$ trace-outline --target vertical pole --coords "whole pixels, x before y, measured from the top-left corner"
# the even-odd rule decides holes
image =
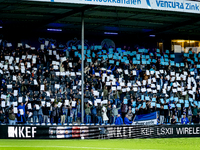
[[[82,84],[81,91],[81,123],[84,123],[84,10],[82,13],[82,19],[81,17],[82,23],[82,36],[81,34],[82,38],[81,37],[82,44],[82,48],[81,52],[82,60],[81,65],[82,63],[81,68],[81,80]]]

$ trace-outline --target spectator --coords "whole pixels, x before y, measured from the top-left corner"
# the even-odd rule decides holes
[[[19,119],[21,123],[26,123],[25,114],[26,111],[25,108],[28,102],[28,100],[24,105],[22,101],[21,105],[18,106],[18,111],[19,109],[20,113],[18,113],[18,118],[19,116],[18,120]]]
[[[194,103],[193,112],[193,120],[197,115],[197,113],[198,109]]]
[[[47,105],[46,103],[45,106],[43,108],[42,106],[43,116],[43,121],[44,123],[48,123],[49,121],[48,122],[49,113],[49,109],[46,105]]]
[[[103,123],[106,125],[108,122],[109,118],[107,116],[107,108],[104,106],[103,105],[102,111]]]
[[[14,114],[13,105],[12,105],[9,110],[9,125],[16,125],[16,121],[15,118],[16,120],[16,115]]]
[[[107,111],[108,123],[111,124],[112,124],[112,111],[111,104],[108,104]],[[109,102],[110,102],[110,101],[109,100]]]
[[[74,97],[72,103],[74,103],[74,105],[72,105],[72,109],[74,122],[76,122],[77,116],[77,103],[75,99]]]
[[[128,110],[128,105],[123,103],[125,102],[123,100],[121,108],[122,114],[122,119],[124,120],[126,114]]]
[[[67,110],[66,112],[67,109],[65,105],[62,105],[60,110],[61,122],[59,123],[64,124],[65,122],[66,114]]]
[[[126,115],[124,119],[124,124],[128,125],[132,124],[132,120],[131,122],[128,118],[128,115]]]
[[[91,104],[88,103],[86,104],[85,105],[85,109],[86,119],[86,123],[91,123],[91,108],[94,107],[89,105]]]
[[[33,114],[33,124],[36,124],[38,117],[38,111],[36,110],[36,106],[35,104],[33,110],[32,108]]]
[[[133,115],[132,111],[131,106],[129,106],[129,109],[127,114],[126,114],[129,121],[132,121],[134,113]]]
[[[42,104],[41,104],[38,111],[38,121],[41,125],[43,122],[43,117]]]
[[[97,122],[97,111],[95,106],[93,105],[91,114],[92,116],[92,121],[95,125]]]
[[[195,124],[199,124],[199,116],[197,114],[193,119],[193,123]]]
[[[113,122],[111,123],[115,124],[115,120],[117,119],[118,111],[120,108],[116,108],[116,105],[113,105],[112,113],[113,117]]]
[[[189,122],[189,121],[185,114],[184,114],[182,119],[181,120],[181,124],[188,124]]]
[[[192,121],[192,114],[193,116],[191,106],[189,106],[188,111],[188,118],[190,125]]]
[[[176,124],[176,120],[174,115],[173,115],[171,120],[171,124]]]
[[[164,122],[164,108],[165,107],[161,106],[160,113],[160,124],[163,124]]]
[[[123,120],[120,115],[121,114],[118,114],[116,120],[115,121],[115,125],[123,125]]]
[[[159,117],[158,115],[157,117],[157,124],[158,126],[160,122]]]
[[[69,106],[68,109],[67,113],[68,112],[67,114],[68,122],[68,123],[72,123],[73,114],[72,107],[73,106]]]
[[[5,115],[2,111],[1,109],[0,111],[0,124],[4,123]]]
[[[98,105],[96,109],[97,109],[97,112],[98,124],[101,124],[102,122],[102,108],[98,102]]]
[[[53,106],[52,111],[53,123],[54,123],[58,124],[59,112],[59,107],[58,109],[57,104],[54,104],[54,108]]]

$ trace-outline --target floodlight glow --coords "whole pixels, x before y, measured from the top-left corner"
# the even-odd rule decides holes
[[[1,25],[0,28],[3,28]]]
[[[63,30],[61,29],[46,29],[49,31],[54,31],[61,32]]]
[[[110,32],[104,32],[104,34],[114,35],[118,35],[118,33]]]
[[[155,35],[149,35],[149,37],[155,37]]]

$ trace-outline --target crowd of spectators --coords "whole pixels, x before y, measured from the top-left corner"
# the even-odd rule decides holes
[[[175,54],[167,50],[161,53],[159,49],[132,49],[124,47],[123,49],[119,48],[114,49],[112,48],[107,49],[100,46],[85,47],[84,54],[85,57],[84,62],[84,78],[85,82],[84,87],[84,103],[85,123],[104,124],[132,124],[135,115],[147,114],[153,112],[157,112],[159,124],[170,123],[174,124],[180,121],[182,124],[195,123],[199,123],[200,107],[200,83],[199,81],[200,55],[195,53],[191,50],[187,53],[183,53],[182,62],[176,62],[175,58]],[[26,45],[22,46],[20,43],[18,48],[8,47],[1,47],[0,54],[0,82],[1,80],[0,99],[0,123],[18,124],[39,123],[54,123],[58,124],[73,123],[79,123],[81,115],[81,87],[82,83],[81,78],[81,46],[76,46],[68,47],[64,50],[58,50],[56,47],[46,43],[38,49]]]

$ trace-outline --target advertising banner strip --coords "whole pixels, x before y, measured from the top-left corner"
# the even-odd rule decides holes
[[[163,138],[186,137],[200,137],[200,125],[167,125],[157,126],[159,125],[145,126],[141,125],[139,126],[135,125],[127,126],[75,126],[10,126],[2,125],[0,128],[0,139],[83,139],[81,138],[88,139],[114,139],[147,138]]]
[[[199,7],[200,5],[200,3],[195,1],[179,0],[26,0],[28,1],[32,1],[49,2],[70,3],[77,4],[84,4],[95,5],[112,6],[123,7],[136,8],[149,9],[160,10],[169,11],[173,11],[189,13],[200,13]]]

